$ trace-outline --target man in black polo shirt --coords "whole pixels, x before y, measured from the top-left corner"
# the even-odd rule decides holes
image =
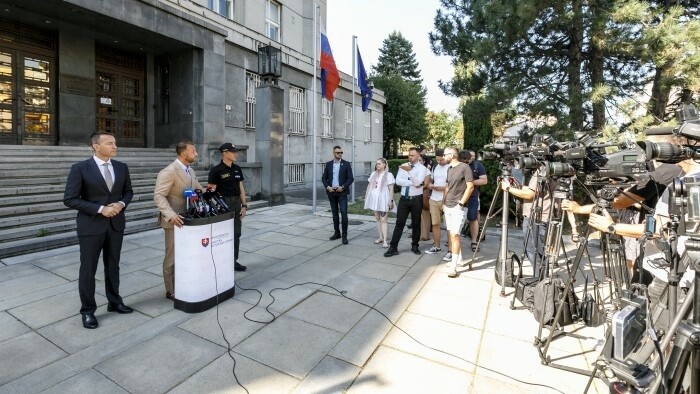
[[[246,196],[243,183],[244,179],[241,167],[235,164],[239,149],[230,143],[225,143],[219,147],[222,157],[221,162],[210,170],[208,178],[208,187],[218,191],[224,198],[227,205],[235,212],[234,217],[234,258],[235,262],[234,267],[235,271],[244,271],[248,268],[238,263],[242,220],[247,211]]]

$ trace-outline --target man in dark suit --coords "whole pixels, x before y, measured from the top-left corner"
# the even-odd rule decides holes
[[[110,159],[117,154],[116,140],[112,134],[97,132],[90,137],[95,156],[72,166],[67,180],[64,196],[64,205],[77,210],[77,232],[80,249],[79,291],[81,302],[82,323],[85,328],[93,329],[98,327],[98,322],[94,314],[96,309],[95,292],[95,277],[100,253],[102,253],[105,275],[105,289],[108,302],[108,312],[131,313],[133,309],[125,305],[119,293],[119,264],[126,219],[124,210],[134,196],[127,164]]]
[[[347,235],[348,226],[347,205],[347,199],[350,186],[354,181],[351,163],[342,159],[343,152],[340,146],[333,147],[334,160],[327,162],[322,177],[322,182],[326,189],[327,195],[330,202],[333,217],[334,233],[329,240],[335,240],[341,238],[341,233],[339,225],[339,211],[342,218],[342,244],[348,244]]]

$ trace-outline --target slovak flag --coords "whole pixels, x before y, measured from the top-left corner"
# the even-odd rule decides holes
[[[321,50],[320,57],[321,79],[321,85],[322,95],[329,101],[333,101],[333,96],[334,92],[340,83],[340,78],[338,70],[335,63],[329,41],[326,35],[324,26],[321,23]]]

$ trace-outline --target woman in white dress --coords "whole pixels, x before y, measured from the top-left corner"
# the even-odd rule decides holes
[[[376,244],[383,243],[384,249],[389,247],[387,237],[388,233],[387,214],[390,211],[396,213],[396,206],[393,200],[393,190],[395,182],[394,176],[388,170],[388,165],[386,159],[381,158],[376,161],[375,170],[371,175],[369,179],[365,199],[364,208],[373,210],[379,234],[379,238],[373,242]]]

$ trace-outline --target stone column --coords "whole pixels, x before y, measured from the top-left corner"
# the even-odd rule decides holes
[[[256,161],[262,164],[262,197],[269,200],[271,206],[285,204],[284,186],[284,90],[274,85],[264,85],[256,89],[256,106],[255,110],[256,142],[255,148],[256,156]]]

